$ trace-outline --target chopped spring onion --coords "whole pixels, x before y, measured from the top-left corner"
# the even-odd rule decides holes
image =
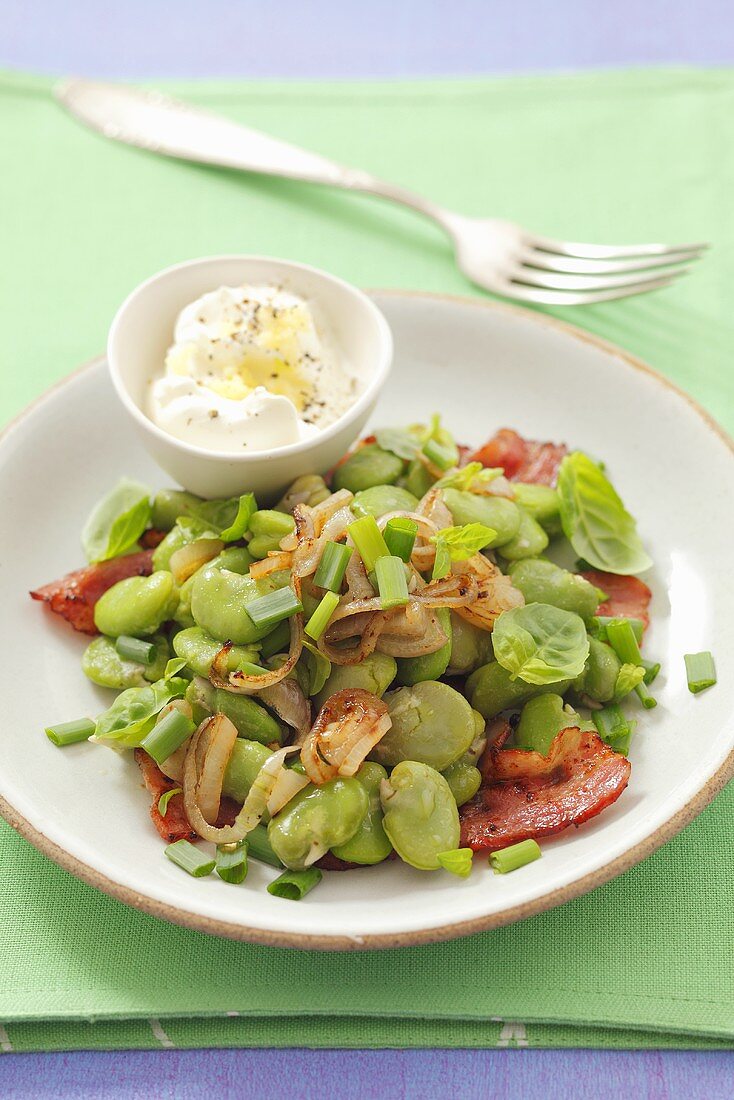
[[[168,805],[170,801],[175,795],[184,793],[181,787],[174,787],[164,792],[159,798],[157,806],[158,811],[162,817],[166,816]]]
[[[308,622],[305,628],[305,633],[315,641],[318,641],[326,628],[335,610],[339,603],[339,596],[333,592],[326,592]]]
[[[635,638],[638,644],[642,641],[644,630],[644,624],[642,620],[631,618],[626,618],[603,616],[597,616],[592,621],[592,627],[598,640],[604,641],[608,641],[608,627],[610,623],[623,621],[629,623]]]
[[[394,517],[388,521],[383,533],[385,542],[390,554],[399,558],[406,563],[410,561],[418,531],[418,526],[414,521],[404,517]]]
[[[448,546],[446,542],[443,538],[438,537],[435,544],[436,548],[436,552],[432,575],[432,580],[438,580],[448,576],[451,571],[451,554]]]
[[[389,551],[382,534],[373,515],[367,515],[350,524],[347,530],[352,539],[363,562],[365,569],[368,574],[374,570],[376,562],[380,557],[389,555]]]
[[[195,723],[187,715],[176,709],[171,709],[153,728],[141,742],[141,746],[159,765],[175,752],[195,730]]]
[[[353,552],[352,548],[339,543],[328,541],[325,547],[313,580],[314,585],[339,594],[349,560]]]
[[[618,705],[614,704],[592,713],[592,719],[602,740],[611,748],[624,755],[628,755],[632,735],[636,726],[636,721],[628,720]]]
[[[247,834],[248,853],[251,857],[268,864],[277,868],[283,867],[283,864],[270,845],[266,826],[259,824]]]
[[[643,682],[637,685],[634,690],[643,706],[646,709],[654,709],[657,705],[657,701],[649,691],[643,679]]]
[[[322,879],[322,873],[317,867],[310,867],[303,870],[285,872],[267,886],[267,890],[271,895],[290,900],[300,900],[316,886]]]
[[[262,658],[266,660],[278,653],[284,652],[289,648],[290,634],[290,628],[287,620],[283,620],[264,638],[260,644]]]
[[[72,721],[45,728],[46,734],[53,744],[60,747],[88,740],[95,733],[96,724],[93,720],[85,718]]]
[[[178,866],[194,877],[203,877],[209,875],[215,867],[215,860],[202,852],[186,839],[181,839],[165,847],[165,855]]]
[[[541,857],[541,850],[535,839],[527,839],[493,853],[489,856],[489,862],[495,873],[508,873],[534,861]]]
[[[641,666],[642,662],[638,641],[633,625],[633,620],[622,618],[613,618],[606,623],[606,632],[607,640],[623,663]],[[644,680],[633,689],[645,709],[651,709],[657,706],[657,701],[648,690]]]
[[[689,691],[696,694],[715,684],[717,679],[713,657],[709,650],[694,654],[688,654],[684,655]]]
[[[453,850],[445,851],[437,854],[437,859],[440,865],[446,870],[460,877],[468,877],[471,871],[472,867],[473,852],[471,848],[461,848]]]
[[[277,625],[280,622],[303,610],[302,605],[292,588],[288,586],[268,593],[246,604],[246,611],[255,626],[259,628]]]
[[[645,670],[644,683],[649,686],[655,681],[661,669],[661,662],[653,662],[643,659],[641,663]]]
[[[423,444],[422,449],[423,453],[432,464],[443,471],[448,470],[456,464],[456,451],[455,447],[446,446],[440,443],[436,439],[430,438]]]
[[[215,872],[225,882],[236,884],[243,882],[247,875],[248,869],[248,848],[247,841],[243,839],[238,842],[217,846]]]
[[[409,596],[405,571],[405,564],[399,556],[383,556],[376,561],[375,569],[378,589],[382,608],[386,610],[406,605],[409,601]]]
[[[156,648],[154,643],[129,636],[121,635],[115,640],[115,649],[121,658],[139,663],[148,666],[154,662]]]

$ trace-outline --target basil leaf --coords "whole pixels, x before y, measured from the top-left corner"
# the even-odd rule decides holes
[[[626,510],[620,498],[607,478],[595,463],[583,452],[574,452],[563,459],[558,476],[561,521],[564,532],[576,553],[595,568],[611,573],[625,575],[641,573],[651,567],[652,561],[644,549],[636,529],[635,521]]]
[[[623,664],[620,669],[616,681],[612,702],[616,704],[626,697],[637,685],[643,681],[645,675],[645,671],[644,667],[631,664]]]
[[[125,478],[96,505],[86,522],[82,534],[82,544],[88,560],[92,563],[104,561],[121,555],[132,548],[149,524],[151,515],[150,493],[148,488],[137,482]]]
[[[589,653],[589,641],[583,620],[576,614],[542,603],[532,603],[525,606],[505,611],[497,618],[492,635],[494,653],[499,664],[509,672],[513,680],[519,678],[527,683],[538,685],[550,684],[574,678],[582,672]]]
[[[240,496],[238,504],[237,514],[231,524],[222,530],[220,536],[225,542],[235,541],[241,539],[249,528],[252,517],[258,509],[256,498],[251,491]]]
[[[439,543],[448,549],[452,561],[463,561],[472,557],[496,538],[497,532],[493,529],[479,522],[475,522],[464,525],[448,527],[441,530],[429,540],[438,547]]]
[[[97,718],[95,736],[99,740],[111,741],[124,747],[137,747],[154,726],[156,717],[166,704],[174,698],[183,696],[189,681],[175,677],[167,680],[162,679],[148,686],[140,688],[130,688],[122,692],[107,710]]]
[[[382,449],[390,452],[404,460],[410,460],[414,458],[419,448],[419,443],[409,431],[401,429],[389,428],[379,430],[375,433],[377,442]]]
[[[162,817],[166,816],[168,805],[172,797],[177,794],[182,794],[183,792],[182,788],[178,787],[174,787],[164,792],[160,797],[158,803],[158,811]]]
[[[434,488],[454,488],[464,491],[477,491],[473,488],[476,484],[480,488],[490,483],[500,476],[504,476],[504,470],[500,468],[483,467],[480,462],[472,462],[443,476],[435,484]]]

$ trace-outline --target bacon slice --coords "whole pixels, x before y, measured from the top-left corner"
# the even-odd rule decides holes
[[[184,807],[183,794],[174,794],[168,802],[165,817],[158,811],[158,802],[165,792],[176,788],[178,784],[163,774],[153,759],[141,748],[135,748],[134,757],[140,769],[146,787],[153,798],[150,810],[150,816],[160,836],[167,844],[182,839],[195,840],[197,835],[189,823]]]
[[[649,625],[649,605],[653,594],[648,586],[637,577],[611,574],[601,571],[590,570],[580,574],[609,597],[597,608],[597,614],[603,616],[635,618],[642,621],[646,630]]]
[[[143,533],[139,540],[140,545],[147,549],[155,549],[166,536],[165,531],[154,528],[150,528]]]
[[[146,550],[116,558],[108,561],[88,566],[66,575],[58,580],[30,592],[32,599],[46,602],[53,611],[59,614],[71,624],[75,630],[88,634],[98,634],[94,622],[94,606],[103,593],[119,581],[134,576],[149,575],[152,571],[152,550]]]
[[[631,768],[628,760],[608,747],[596,733],[570,727],[556,734],[547,757],[539,753],[515,749],[502,749],[494,754],[494,765],[491,777],[474,798],[460,809],[461,844],[476,850],[494,851],[528,838],[537,839],[557,833],[572,825],[577,826],[590,819],[615,802],[627,785]]]
[[[504,469],[506,475],[510,480],[528,483],[555,485],[560,464],[567,451],[566,445],[526,440],[512,429],[501,429],[485,444],[470,456],[470,461],[479,461],[484,466]]]

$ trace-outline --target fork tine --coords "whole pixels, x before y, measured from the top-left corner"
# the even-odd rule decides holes
[[[609,260],[588,259],[548,253],[537,249],[526,249],[518,256],[522,264],[550,271],[578,274],[596,275],[651,271],[660,268],[693,261],[701,258],[701,252],[672,252],[659,256]]]
[[[574,291],[584,292],[591,291],[603,291],[626,287],[639,287],[646,282],[655,281],[662,276],[655,274],[648,278],[638,272],[629,274],[617,275],[591,276],[549,272],[518,265],[507,270],[507,274],[512,281],[543,289]],[[680,264],[665,271],[663,277],[672,278],[681,274],[687,269],[688,264]]]
[[[674,253],[701,252],[711,246],[705,242],[670,246],[660,243],[612,246],[573,242],[558,241],[550,238],[528,235],[527,240],[529,244],[543,251],[553,254],[586,259],[618,259],[627,257],[658,256]]]
[[[678,276],[652,279],[630,286],[601,291],[577,292],[536,288],[507,280],[494,280],[493,285],[486,287],[493,292],[514,299],[538,304],[568,306],[593,304],[620,299],[664,288],[675,282]]]

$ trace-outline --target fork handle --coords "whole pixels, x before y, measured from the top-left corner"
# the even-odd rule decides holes
[[[56,98],[82,121],[109,137],[164,155],[185,160],[369,193],[405,205],[434,220],[448,231],[455,216],[418,194],[357,169],[351,168],[228,119],[224,116],[197,108],[158,93],[115,84],[71,78],[55,88]]]

